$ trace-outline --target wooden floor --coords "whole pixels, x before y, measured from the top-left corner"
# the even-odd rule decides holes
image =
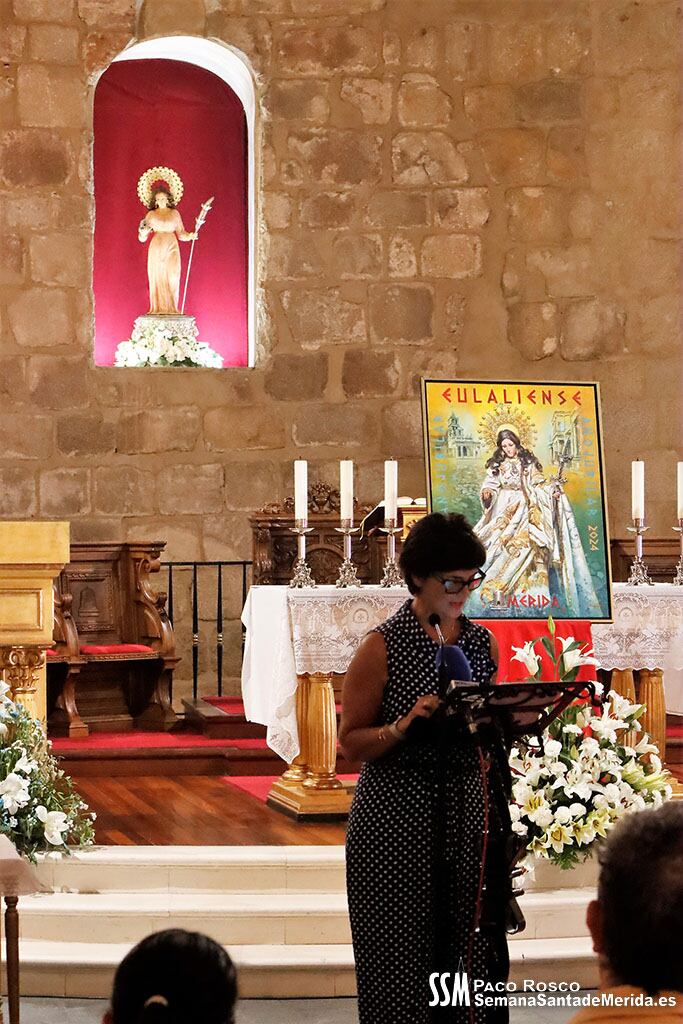
[[[346,823],[323,824],[319,823],[304,824],[296,822],[252,796],[224,783],[217,776],[185,776],[177,779],[155,776],[109,778],[73,777],[76,787],[92,810],[97,813],[96,839],[99,844],[108,845],[333,845],[344,844]],[[683,764],[669,766],[672,773],[683,783]]]
[[[120,777],[114,778],[74,776],[75,786],[91,809],[96,812],[96,842],[105,845],[334,845],[344,843],[346,823],[298,823],[252,796],[224,783],[217,776],[186,776],[176,779],[156,776]]]

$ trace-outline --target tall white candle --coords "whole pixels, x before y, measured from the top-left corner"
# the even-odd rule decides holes
[[[643,520],[645,516],[644,464],[642,460],[632,461],[632,518]]]
[[[677,467],[677,519],[683,519],[683,462],[678,462]]]
[[[396,521],[397,517],[397,495],[398,491],[397,470],[397,461],[393,460],[387,460],[384,464],[384,492],[385,514],[385,520],[391,520]]]
[[[342,460],[340,463],[340,491],[341,519],[353,521],[353,462],[350,460]]]
[[[294,465],[295,507],[295,519],[301,521],[307,521],[308,517],[308,493],[307,470],[307,461],[303,460],[295,460]]]

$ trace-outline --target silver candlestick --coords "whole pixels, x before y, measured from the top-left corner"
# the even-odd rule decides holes
[[[335,585],[339,588],[345,588],[353,586],[361,587],[361,582],[358,578],[356,568],[351,559],[352,535],[360,531],[352,526],[352,520],[341,520],[341,526],[335,530],[343,534],[343,549],[344,559],[340,568],[340,573]]]
[[[672,528],[679,533],[680,545],[680,555],[678,563],[676,565],[676,573],[673,580],[674,585],[683,586],[683,519],[679,518],[678,521],[678,526]]]
[[[384,527],[380,528],[382,532],[387,534],[387,557],[384,568],[384,573],[380,585],[384,587],[402,586],[404,582],[396,561],[396,536],[402,532],[402,528],[397,526],[395,519],[386,519]]]
[[[644,525],[644,519],[640,518],[633,519],[634,526],[628,528],[629,532],[635,533],[635,556],[632,562],[630,575],[627,583],[634,586],[641,585],[653,585],[653,581],[650,579],[646,565],[643,560],[643,535],[649,528]]]
[[[289,586],[293,588],[315,587],[316,585],[309,566],[306,561],[306,535],[311,532],[313,528],[307,526],[307,520],[295,520],[295,526],[290,530],[297,535],[298,549],[297,558],[293,567],[293,574]]]

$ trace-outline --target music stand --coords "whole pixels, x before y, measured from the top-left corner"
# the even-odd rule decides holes
[[[518,738],[530,735],[540,738],[543,731],[575,700],[587,690],[590,694],[591,700],[595,700],[595,684],[591,682],[533,681],[489,684],[452,680],[446,695],[447,714],[462,714],[469,725],[472,718],[476,730],[479,724],[500,724],[507,736]]]
[[[497,735],[499,743],[504,738],[505,748],[511,740],[534,736],[542,741],[542,733],[570,704],[587,690],[594,702],[596,695],[595,684],[591,682],[535,681],[489,684],[452,680],[445,696],[445,721],[452,717],[465,723],[475,744],[481,745],[478,729],[480,725],[493,726],[493,737],[487,729],[488,746]],[[511,935],[524,930],[526,923],[522,912],[517,903],[517,897],[523,895],[524,890],[513,886],[507,909],[506,931]],[[510,879],[519,878],[524,870],[516,866],[526,850],[526,840],[521,839],[510,852],[509,861]],[[507,761],[507,749],[500,751]]]

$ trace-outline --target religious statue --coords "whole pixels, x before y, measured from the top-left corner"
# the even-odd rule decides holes
[[[154,166],[143,173],[138,181],[137,195],[148,211],[138,225],[138,240],[143,243],[149,241],[147,264],[149,291],[149,312],[136,318],[131,337],[117,346],[114,364],[121,366],[172,365],[191,366],[195,365],[221,367],[223,358],[205,343],[198,341],[198,332],[194,317],[184,313],[189,277],[196,240],[213,202],[213,196],[203,204],[196,219],[194,231],[186,231],[177,207],[184,190],[181,178],[173,169],[165,166]],[[192,241],[181,304],[180,295],[181,261],[179,241]]]
[[[182,312],[178,308],[180,289],[181,263],[179,241],[196,241],[199,229],[213,200],[208,200],[202,208],[193,232],[186,231],[177,206],[183,194],[183,184],[178,174],[170,168],[159,166],[147,170],[138,181],[138,197],[149,210],[138,226],[138,239],[144,243],[153,235],[149,245],[147,265],[150,301],[149,313],[177,315]]]

